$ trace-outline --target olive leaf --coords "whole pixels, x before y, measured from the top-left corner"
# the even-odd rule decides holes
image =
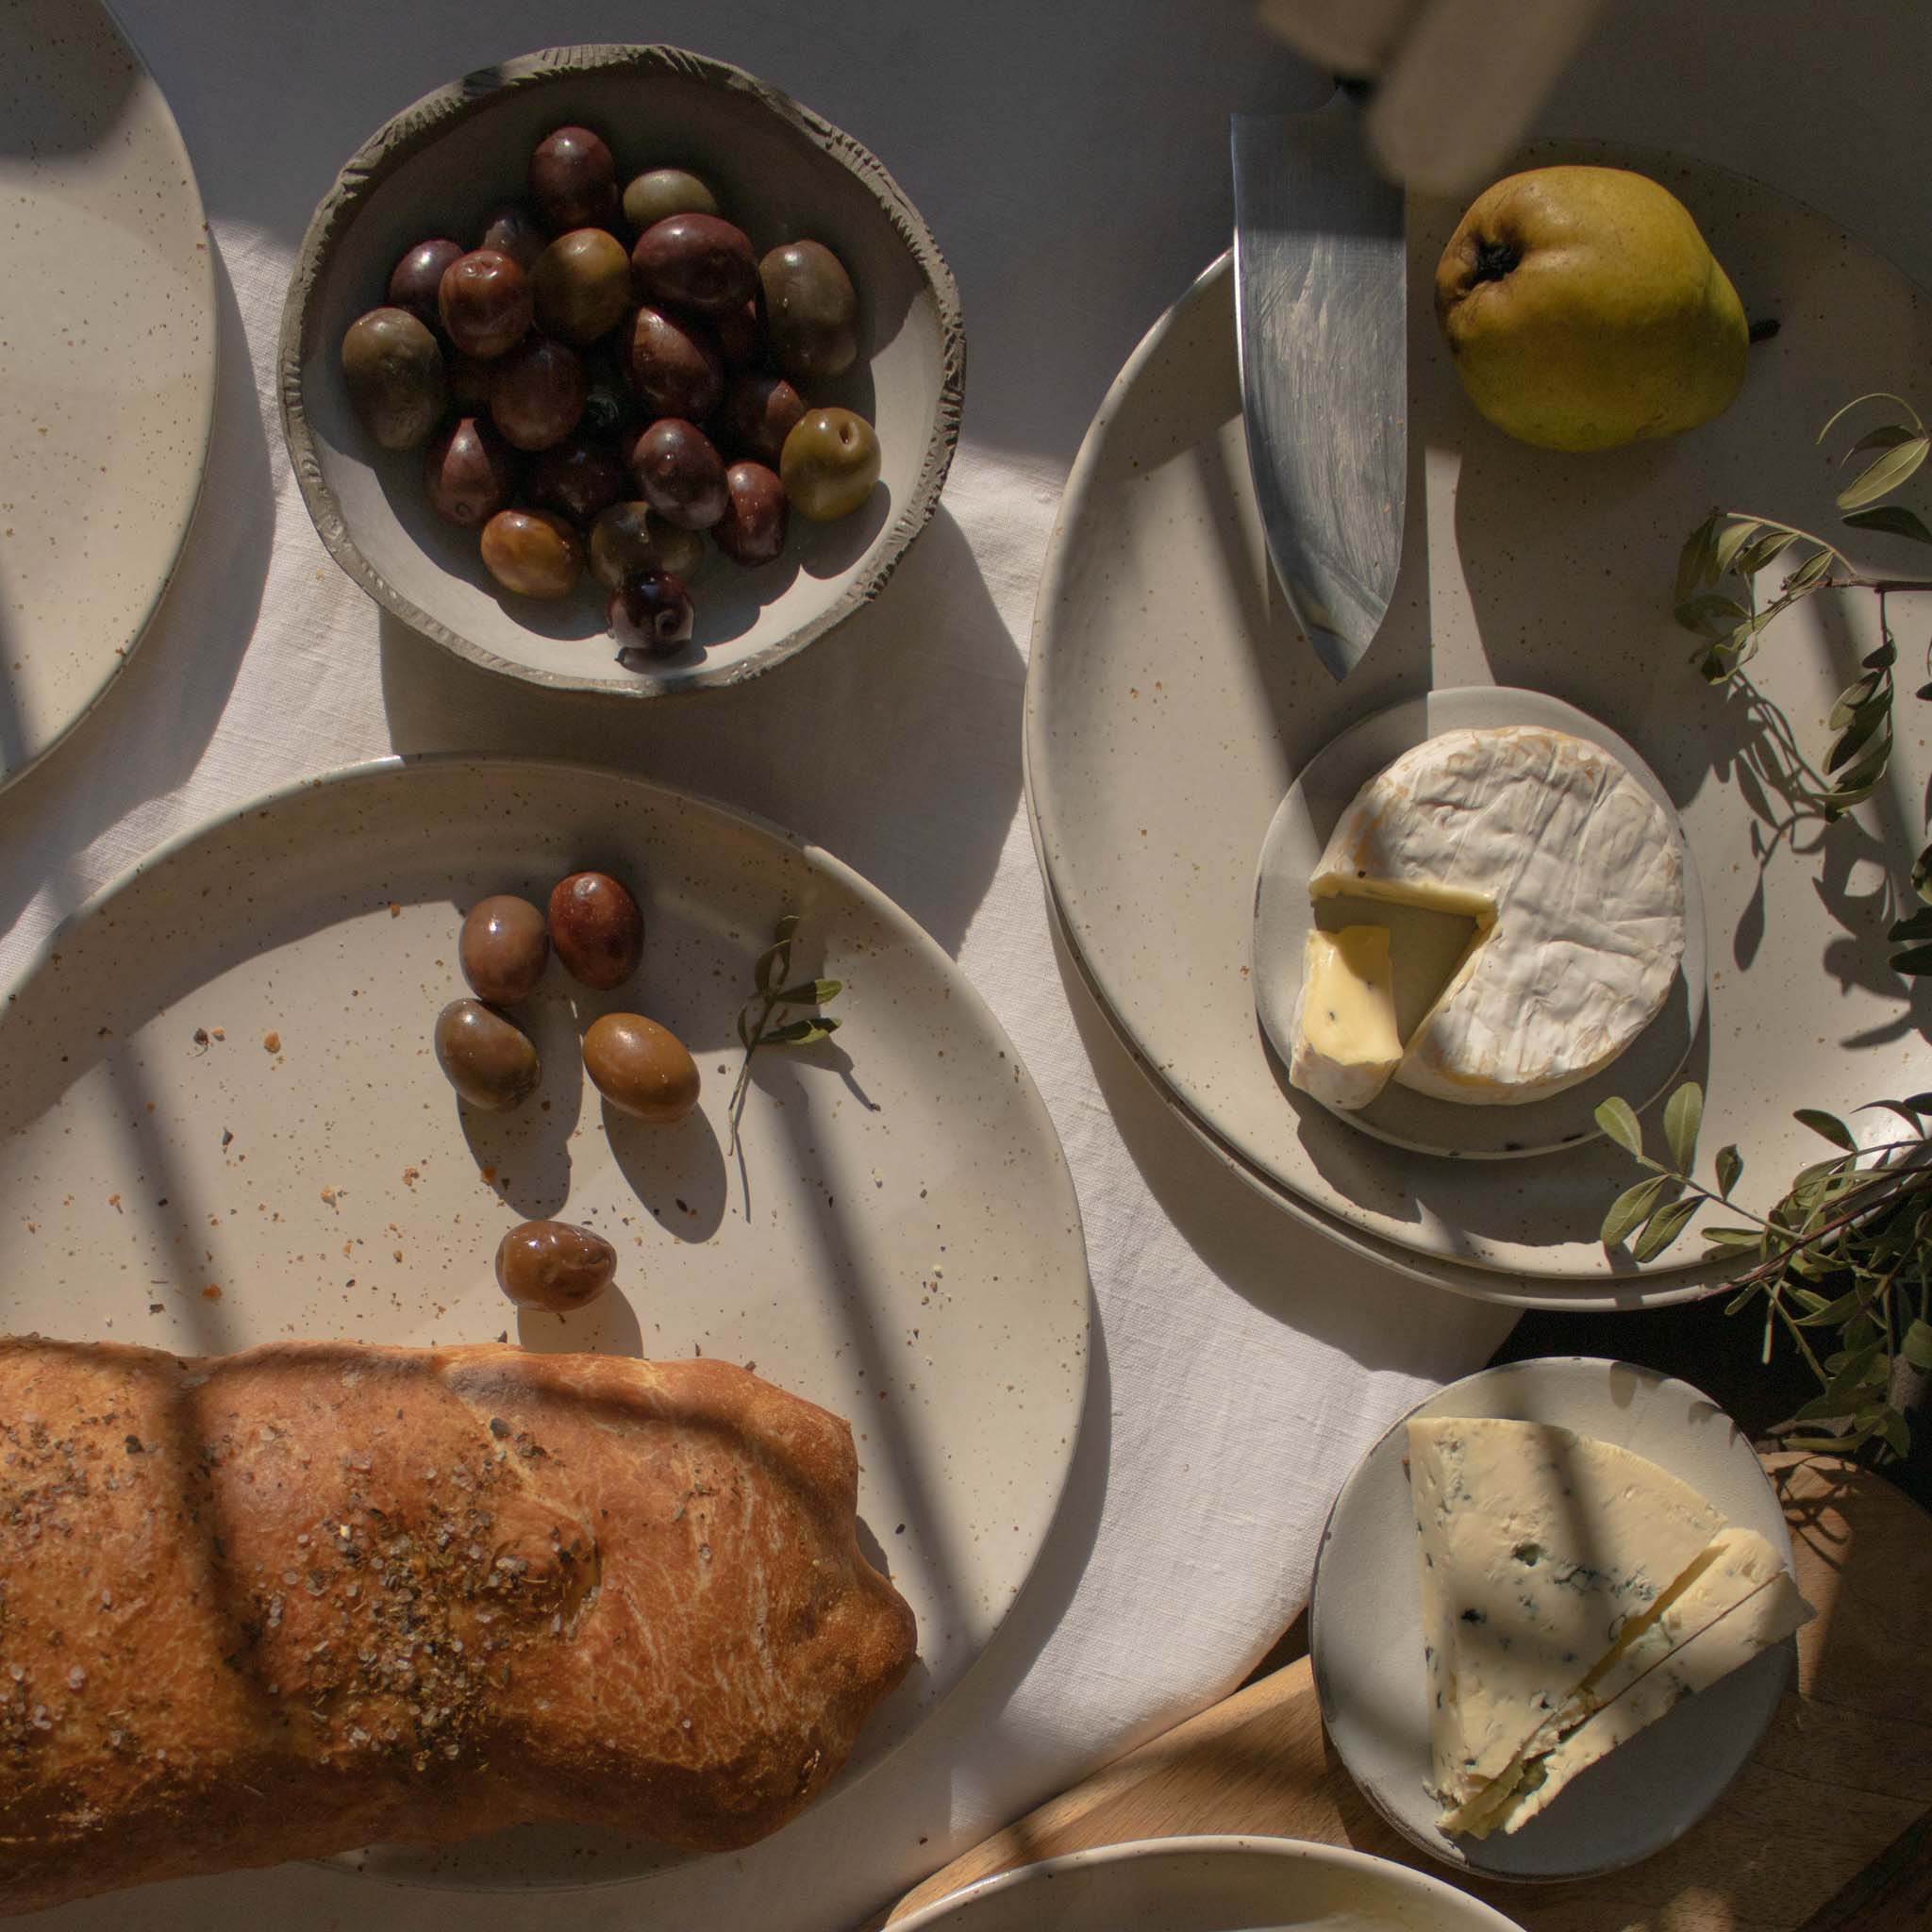
[[[1899,536],[1932,546],[1932,529],[1913,510],[1898,505],[1883,505],[1854,511],[1841,519],[1849,526]]]
[[[820,1013],[774,1024],[774,1015],[780,1008],[821,1007],[843,991],[842,980],[818,977],[787,985],[793,944],[800,925],[800,914],[789,911],[776,920],[772,942],[758,954],[754,969],[755,995],[738,1011],[737,1031],[744,1055],[727,1108],[731,1128],[726,1151],[735,1152],[739,1146],[741,1124],[747,1095],[753,1057],[760,1046],[798,1047],[826,1038],[840,1026],[839,1019]]]
[[[1702,1204],[1698,1198],[1691,1197],[1670,1202],[1656,1212],[1632,1245],[1632,1254],[1639,1262],[1650,1260],[1675,1241]]]
[[[1697,1082],[1686,1082],[1674,1091],[1666,1102],[1663,1118],[1666,1136],[1679,1175],[1688,1175],[1693,1165],[1703,1109],[1703,1093]]]
[[[1634,1111],[1628,1103],[1613,1096],[1598,1106],[1594,1112],[1595,1123],[1606,1135],[1630,1154],[1641,1158],[1641,1128]]]
[[[1600,1229],[1600,1241],[1606,1248],[1614,1247],[1646,1221],[1658,1202],[1661,1191],[1669,1182],[1671,1176],[1659,1174],[1636,1184],[1619,1195],[1606,1214]]]
[[[1902,484],[1918,469],[1932,447],[1932,440],[1922,434],[1902,441],[1885,452],[1846,488],[1839,492],[1835,502],[1841,510],[1852,510],[1871,503]]]
[[[1720,1149],[1715,1158],[1715,1168],[1719,1185],[1720,1198],[1727,1200],[1743,1171],[1743,1162],[1735,1144],[1728,1144]]]
[[[1813,1108],[1801,1108],[1794,1111],[1793,1119],[1834,1144],[1851,1151],[1856,1151],[1857,1143],[1843,1123],[1831,1114]]]

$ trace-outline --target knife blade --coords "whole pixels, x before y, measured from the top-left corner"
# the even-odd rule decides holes
[[[1385,616],[1400,563],[1407,482],[1407,274],[1403,193],[1377,173],[1368,154],[1357,108],[1340,92],[1310,114],[1231,116],[1237,331],[1246,443],[1271,560],[1292,612],[1324,667],[1341,680],[1367,650]]]

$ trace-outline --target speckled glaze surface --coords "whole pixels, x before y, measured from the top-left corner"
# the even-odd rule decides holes
[[[1424,1788],[1430,1762],[1428,1700],[1405,1429],[1409,1417],[1497,1417],[1550,1423],[1634,1450],[1690,1484],[1731,1523],[1758,1531],[1790,1562],[1791,1541],[1781,1505],[1749,1441],[1709,1398],[1689,1384],[1634,1365],[1587,1357],[1549,1357],[1491,1368],[1450,1386],[1400,1420],[1365,1457],[1338,1495],[1318,1553],[1309,1624],[1312,1669],[1324,1722],[1339,1754],[1366,1796],[1392,1825],[1429,1855],[1485,1876],[1530,1881],[1586,1876],[1637,1862],[1682,1836],[1731,1785],[1767,1728],[1783,1693],[1795,1648],[1789,1640],[1690,1699],[1604,1758],[1563,1798],[1515,1834],[1452,1840],[1434,1828],[1439,1807]]]
[[[1674,823],[1675,810],[1661,783],[1628,744],[1588,715],[1544,693],[1494,685],[1438,690],[1360,721],[1315,755],[1298,774],[1270,824],[1257,869],[1251,984],[1286,1099],[1299,1110],[1322,1104],[1287,1084],[1307,934],[1317,924],[1308,890],[1335,827],[1363,785],[1409,749],[1449,730],[1530,726],[1563,732],[1599,746],[1630,773]],[[1704,1021],[1707,960],[1701,881],[1680,830],[1672,824],[1682,865],[1684,951],[1662,1008],[1614,1061],[1590,1079],[1541,1101],[1507,1108],[1448,1104],[1392,1082],[1367,1108],[1334,1112],[1337,1119],[1395,1146],[1458,1158],[1508,1158],[1551,1153],[1598,1137],[1594,1108],[1614,1093],[1641,1108],[1663,1094],[1682,1068]]]
[[[425,96],[382,127],[352,157],[315,213],[297,260],[284,311],[278,373],[284,431],[304,499],[331,555],[374,598],[434,641],[485,668],[543,686],[636,699],[738,683],[797,653],[877,593],[935,509],[958,434],[966,348],[957,284],[925,224],[880,162],[856,140],[739,68],[674,47],[591,45],[550,49],[485,68]],[[500,593],[481,565],[475,534],[441,523],[424,498],[421,452],[381,453],[364,434],[348,403],[337,360],[343,333],[358,315],[382,302],[391,266],[406,249],[433,234],[470,239],[493,203],[523,197],[529,152],[554,127],[575,122],[599,129],[614,149],[621,181],[648,167],[679,164],[705,177],[758,252],[807,235],[829,245],[848,269],[860,296],[860,357],[848,371],[813,388],[808,403],[849,407],[874,423],[881,445],[882,481],[865,507],[833,525],[795,518],[783,556],[758,570],[737,569],[711,547],[691,590],[698,613],[692,645],[646,674],[619,667],[594,584],[554,605]]]
[[[985,1879],[897,1923],[904,1932],[1036,1932],[1048,1924],[1058,1932],[1230,1932],[1230,1928],[1289,1926],[1324,1932],[1517,1932],[1512,1920],[1438,1878],[1357,1851],[1282,1839],[1208,1835],[1127,1842],[1063,1855]]]
[[[1709,691],[1690,667],[1691,641],[1671,620],[1672,577],[1683,538],[1720,501],[1817,527],[1831,524],[1831,470],[1812,441],[1830,413],[1863,391],[1907,385],[1932,354],[1932,304],[1884,259],[1814,213],[1746,180],[1700,164],[1571,147],[1531,158],[1625,160],[1659,177],[1690,206],[1754,316],[1780,320],[1730,412],[1690,436],[1584,458],[1535,450],[1505,439],[1466,404],[1428,308],[1433,268],[1459,208],[1421,201],[1410,207],[1410,507],[1403,571],[1382,636],[1346,684],[1335,686],[1296,634],[1272,581],[1243,452],[1228,266],[1216,263],[1137,349],[1096,419],[1070,481],[1037,607],[1025,725],[1028,798],[1041,859],[1080,963],[1137,1055],[1190,1124],[1281,1205],[1429,1279],[1511,1300],[1623,1307],[1698,1291],[1695,1228],[1649,1269],[1607,1261],[1593,1236],[1606,1208],[1637,1171],[1604,1142],[1530,1162],[1462,1163],[1387,1147],[1283,1096],[1256,1016],[1250,951],[1254,867],[1271,817],[1298,770],[1350,724],[1434,687],[1502,682],[1560,696],[1626,739],[1665,786],[1703,874],[1710,956],[1708,1024],[1684,1069],[1707,1087],[1706,1142],[1737,1141],[1751,1174],[1779,1185],[1818,1145],[1789,1115],[1801,1104],[1847,1111],[1880,1094],[1926,1085],[1928,998],[1889,969],[1887,875],[1904,872],[1932,766],[1922,729],[1903,729],[1886,789],[1829,828],[1780,793],[1788,733],[1816,760],[1832,698],[1878,639],[1874,599],[1842,596],[1781,623],[1757,664],[1757,692]],[[1888,573],[1908,565],[1893,540],[1860,535],[1848,549]]]
[[[0,1011],[0,1216],[8,1229],[10,1324],[209,1354],[291,1335],[390,1343],[520,1340],[526,1348],[729,1357],[851,1420],[859,1452],[861,1539],[915,1607],[921,1660],[862,1736],[848,1779],[912,1731],[988,1644],[1044,1544],[1067,1474],[1085,1396],[1089,1291],[1076,1202],[1050,1120],[998,1024],[940,948],[877,891],[817,848],[724,808],[615,773],[501,758],[434,758],[360,766],[249,805],[148,859],[59,930]],[[591,994],[553,963],[522,1015],[543,1060],[542,1085],[519,1112],[491,1116],[458,1106],[430,1050],[437,1011],[466,991],[456,964],[460,919],[478,896],[511,890],[541,903],[554,880],[588,865],[630,880],[646,917],[644,964],[626,988]],[[646,1874],[671,1857],[641,1845],[535,1827],[439,1855],[386,1849],[358,1858],[389,1876],[460,1883],[570,1883]],[[647,1126],[608,1110],[582,1074],[577,1041],[593,1017],[638,1009],[670,1026],[694,1053],[704,1084],[698,1109],[676,1126]],[[802,914],[793,974],[841,978],[841,1032],[812,1048],[757,1056],[737,1154],[729,1153],[728,1101],[741,1058],[734,1024],[774,922],[788,908]],[[570,1316],[517,1312],[495,1289],[491,1262],[502,1233],[536,1216],[591,1225],[619,1249],[617,1291]]]
[[[0,280],[0,787],[43,755],[93,706],[140,640],[167,585],[198,502],[212,420],[216,321],[212,270],[199,190],[174,119],[154,80],[96,0],[8,0],[0,9],[0,210],[7,271]]]

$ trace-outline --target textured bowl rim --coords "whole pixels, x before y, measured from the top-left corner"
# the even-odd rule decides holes
[[[325,547],[342,570],[385,608],[451,654],[491,672],[541,688],[631,701],[743,683],[798,653],[876,596],[935,511],[958,441],[964,386],[965,341],[958,284],[923,217],[873,152],[824,118],[736,65],[667,44],[591,43],[548,48],[476,70],[425,95],[386,122],[346,161],[312,216],[291,275],[277,346],[277,385],[284,439],[302,497]],[[303,363],[315,333],[312,296],[341,239],[375,192],[401,166],[428,148],[484,102],[562,80],[608,75],[674,75],[749,98],[862,182],[912,258],[936,308],[941,335],[941,384],[923,465],[909,498],[895,513],[877,561],[828,608],[758,651],[732,664],[637,676],[623,684],[514,662],[456,632],[395,588],[370,563],[348,530],[338,499],[324,476],[303,394]]]

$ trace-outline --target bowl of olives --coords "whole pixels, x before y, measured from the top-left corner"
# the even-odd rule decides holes
[[[740,69],[673,47],[589,46],[553,49],[491,67],[424,97],[363,143],[318,208],[301,250],[284,312],[278,369],[284,432],[308,508],[335,560],[394,615],[456,656],[540,686],[634,699],[740,682],[801,651],[877,592],[935,508],[957,439],[965,356],[957,286],[925,225],[875,157],[806,108]]]

